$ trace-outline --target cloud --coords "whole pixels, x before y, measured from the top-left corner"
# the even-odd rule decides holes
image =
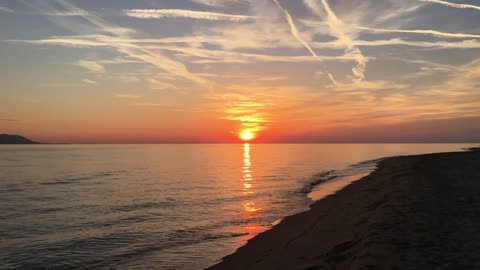
[[[134,106],[143,107],[170,107],[174,105],[163,103],[135,103]]]
[[[263,81],[276,81],[283,80],[287,80],[290,78],[287,76],[277,76],[273,77],[262,77],[258,78],[258,80]]]
[[[82,82],[86,84],[93,85],[97,85],[97,82],[89,79],[83,79]]]
[[[15,122],[19,121],[20,120],[12,119],[1,119],[0,117],[0,121]]]
[[[156,79],[152,78],[148,78],[147,81],[151,86],[151,89],[158,90],[168,90],[177,89],[177,88],[174,84],[162,82]]]
[[[398,18],[407,14],[409,14],[418,10],[424,6],[424,4],[420,4],[420,5],[404,7],[395,7],[395,9],[389,11],[382,14],[377,18],[375,18],[375,24],[381,24]]]
[[[37,40],[5,40],[5,42],[16,43],[25,43],[43,45],[61,45],[69,47],[89,47],[104,46],[108,46],[110,45],[104,42],[100,42],[93,40],[83,39],[79,38],[75,38],[71,37],[73,38],[53,38]]]
[[[254,132],[262,131],[268,128],[273,119],[273,116],[264,110],[275,105],[271,100],[267,100],[260,95],[251,96],[241,95],[225,97],[229,102],[223,104],[225,107],[223,111],[225,115],[220,118],[238,122],[241,129],[247,129]]]
[[[208,6],[215,7],[225,6],[225,5],[237,2],[240,2],[237,0],[192,0],[192,2]]]
[[[79,61],[75,64],[86,69],[93,72],[99,73],[103,73],[105,72],[105,68],[101,65],[96,62],[92,61],[80,60],[82,61]]]
[[[12,13],[15,11],[11,9],[3,6],[0,6],[0,12]]]
[[[355,59],[353,57],[344,55],[338,56],[317,56],[317,58],[312,58],[311,56],[303,55],[298,56],[280,55],[259,54],[235,52],[229,51],[208,50],[196,48],[172,46],[160,46],[159,49],[162,49],[182,52],[184,57],[188,55],[196,58],[203,58],[199,60],[192,60],[193,63],[244,63],[267,62],[302,62],[325,61],[350,61]]]
[[[115,93],[115,97],[129,99],[136,99],[144,97],[140,95],[128,94],[117,93],[116,95]]]
[[[139,77],[134,75],[123,75],[119,78],[122,82],[127,83],[133,83],[141,81]]]
[[[392,39],[380,40],[355,40],[354,44],[359,47],[391,46],[407,46],[418,47],[435,50],[440,49],[475,49],[480,48],[480,41],[474,39],[470,40],[464,40],[456,42],[448,41],[439,41],[435,42],[421,41],[409,41],[397,38]],[[326,42],[315,42],[311,43],[312,47],[320,49],[325,48],[341,48],[344,46],[337,41],[325,43]]]
[[[348,35],[348,26],[343,23],[337,16],[329,4],[327,0],[321,0],[323,7],[327,13],[327,22],[329,26],[330,33],[338,39],[338,41],[346,47],[346,53],[353,56],[357,62],[357,66],[352,69],[352,71],[357,81],[362,81],[365,77],[364,73],[365,73],[366,64],[368,60],[362,53],[360,49],[355,46],[354,39]],[[321,16],[322,12],[319,6],[315,0],[303,0],[306,4],[316,15]]]
[[[435,3],[451,7],[463,9],[473,9],[480,10],[480,6],[471,5],[469,4],[461,4],[453,3],[445,1],[437,0],[421,0],[422,2],[426,2]]]
[[[480,35],[475,34],[455,33],[444,32],[433,30],[414,30],[392,29],[382,29],[378,28],[360,27],[356,27],[359,29],[371,32],[388,33],[403,33],[414,34],[431,35],[444,38],[480,38]]]
[[[174,18],[185,18],[205,20],[218,21],[232,21],[239,22],[248,20],[254,18],[254,17],[242,15],[237,15],[220,13],[188,10],[176,9],[132,9],[128,10],[123,10],[127,16],[144,19]]]
[[[43,44],[79,46],[107,46],[113,48],[119,52],[126,55],[131,58],[138,59],[144,62],[158,67],[172,74],[179,76],[197,83],[203,85],[207,84],[207,80],[193,75],[182,63],[168,57],[159,51],[153,52],[141,45],[129,41],[135,40],[130,35],[136,31],[131,29],[117,26],[106,21],[101,18],[78,7],[65,0],[54,0],[55,3],[65,9],[59,12],[70,12],[82,14],[78,16],[90,24],[83,23],[81,26],[82,29],[90,29],[92,33],[99,31],[109,33],[109,35],[101,35],[79,36],[76,38],[70,37],[66,39],[59,38],[56,40],[51,40],[47,39],[29,42],[33,44]],[[59,20],[55,16],[50,18],[56,24],[66,29],[76,32],[80,25],[73,26],[74,24],[69,20]],[[88,63],[88,65],[82,65],[86,68],[92,68],[100,71],[99,67],[94,64]],[[50,13],[51,9],[44,10],[38,7],[35,7],[41,12],[45,11]],[[116,41],[123,40],[123,42]]]
[[[315,52],[309,45],[301,36],[294,22],[292,17],[288,11],[282,7],[278,1],[279,0],[273,0],[276,4],[282,11],[290,27],[291,32],[294,37],[311,53],[313,57],[319,61],[322,61]]]

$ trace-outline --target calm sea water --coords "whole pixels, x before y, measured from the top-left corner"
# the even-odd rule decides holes
[[[282,217],[305,210],[312,201],[306,195],[320,179],[328,179],[336,175],[347,175],[371,170],[373,162],[361,162],[388,156],[457,150],[475,145],[453,144],[340,144],[264,145],[60,145],[0,146],[0,269],[201,269],[216,262]]]

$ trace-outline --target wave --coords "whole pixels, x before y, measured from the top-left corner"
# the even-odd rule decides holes
[[[328,171],[325,171],[317,174],[310,178],[313,180],[311,180],[301,189],[301,193],[305,193],[306,194],[312,191],[314,187],[320,184],[337,177],[337,176],[333,174],[335,171],[336,170],[332,170]]]
[[[40,185],[62,185],[73,184],[82,181],[86,181],[95,179],[100,178],[109,177],[119,175],[123,173],[124,173],[128,172],[124,170],[117,170],[119,171],[114,171],[95,173],[79,176],[62,178],[40,183]]]
[[[112,206],[110,210],[114,212],[130,212],[139,210],[150,209],[179,206],[181,202],[175,199],[171,198],[167,198],[163,200],[156,202],[152,202],[134,203],[126,205],[122,205],[113,207]]]
[[[379,158],[377,159],[368,160],[353,164],[343,169],[337,170],[331,170],[325,171],[318,173],[311,177],[309,179],[305,185],[301,188],[300,192],[306,194],[310,193],[315,187],[321,184],[326,182],[340,177],[344,177],[353,175],[361,173],[367,173],[371,172],[376,168],[378,163],[385,158]]]

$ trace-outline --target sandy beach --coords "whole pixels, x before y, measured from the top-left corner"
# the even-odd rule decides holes
[[[250,240],[247,244],[223,259],[220,263],[209,268],[209,270],[234,269],[339,269],[480,269],[480,263],[480,168],[480,151],[420,155],[388,158],[380,162],[377,170],[333,195],[314,203],[309,211],[285,218],[280,224]]]

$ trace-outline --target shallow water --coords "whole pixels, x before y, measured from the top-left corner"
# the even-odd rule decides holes
[[[305,210],[312,201],[306,196],[313,188],[316,192],[323,187],[313,185],[335,177],[367,172],[374,168],[374,162],[361,162],[388,156],[457,150],[475,145],[453,144],[282,144],[246,145],[58,145],[0,146],[0,269],[201,269],[216,262],[282,217]]]

